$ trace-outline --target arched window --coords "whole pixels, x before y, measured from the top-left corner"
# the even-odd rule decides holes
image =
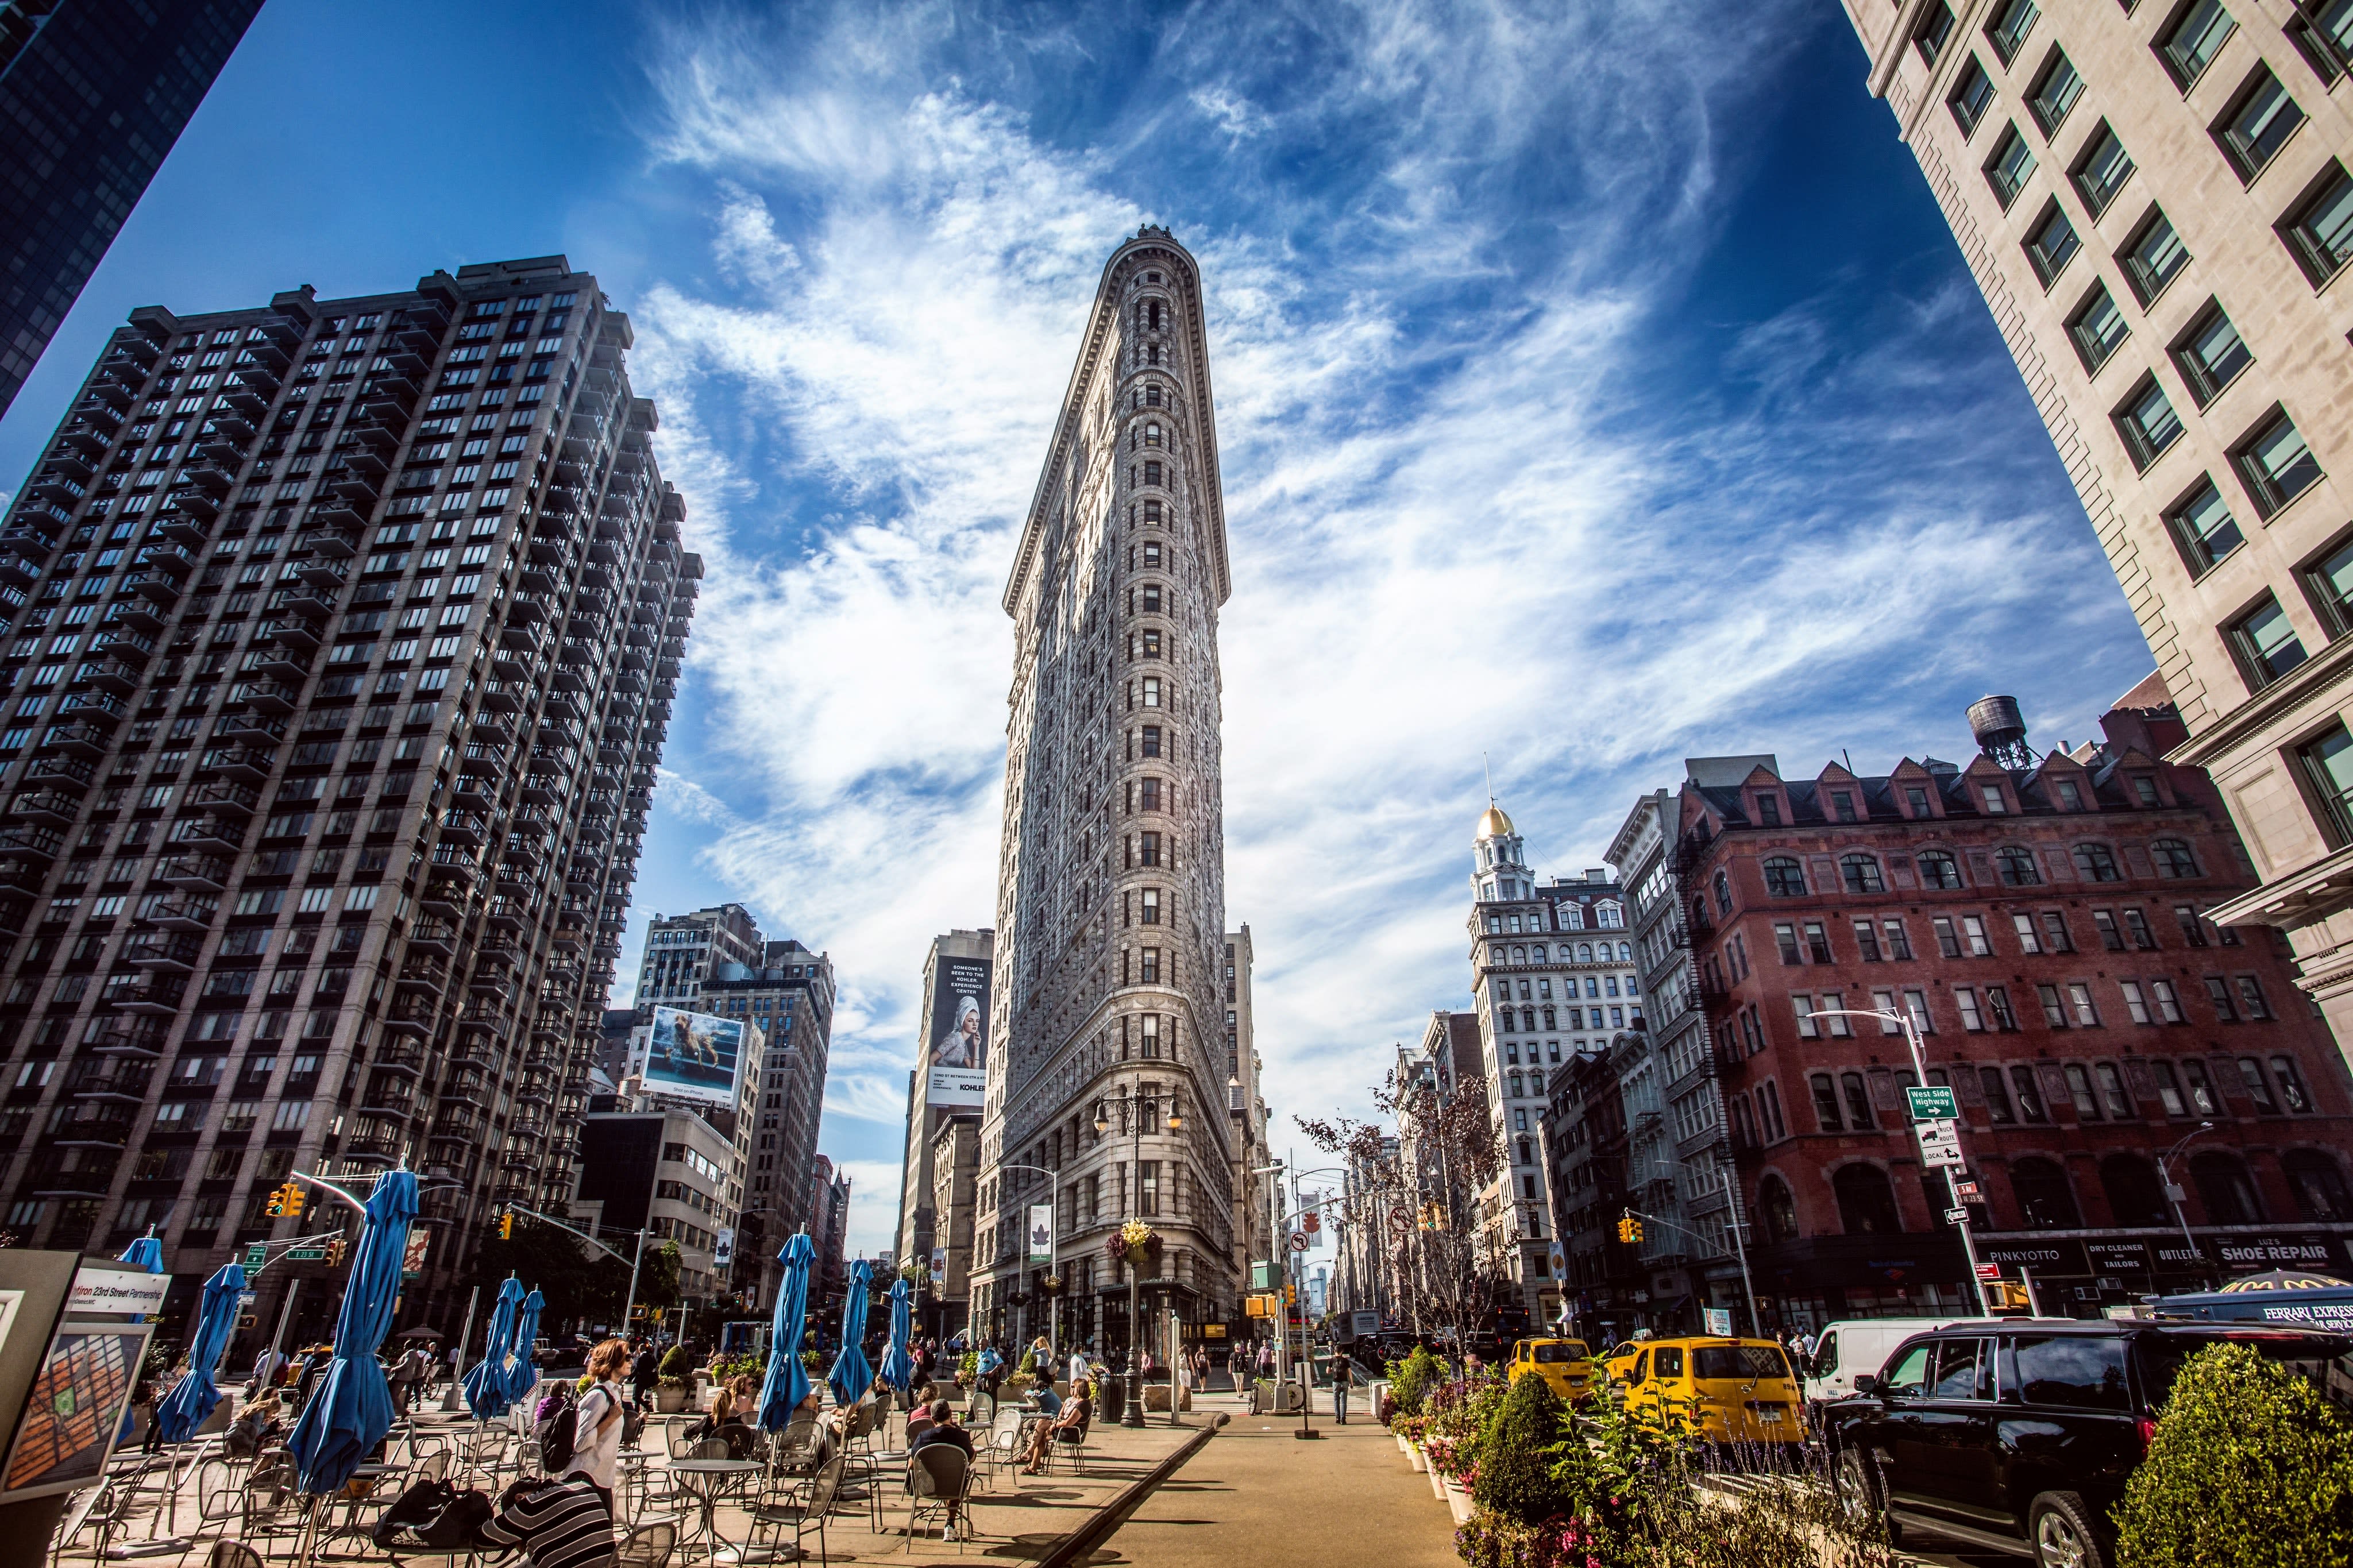
[[[1535,946],[1533,951],[1534,962],[1541,964],[1546,961],[1546,950],[1545,944],[1539,943]]]
[[[2157,840],[2151,845],[2151,854],[2160,875],[2171,879],[2195,878],[2198,874],[2198,868],[2189,844],[2185,840],[2168,837]]]
[[[2218,1152],[2206,1152],[2194,1156],[2190,1162],[2193,1179],[2207,1212],[2208,1224],[2222,1225],[2261,1223],[2263,1217],[2256,1191],[2243,1163],[2234,1156]]]
[[[1155,422],[1150,422],[1145,426],[1145,439],[1146,447],[1156,447],[1161,445],[1161,426]]]
[[[1885,1173],[1873,1164],[1856,1163],[1841,1167],[1831,1179],[1845,1235],[1890,1235],[1901,1233],[1902,1227],[1893,1188]]]
[[[1593,955],[1591,944],[1588,943],[1579,943],[1577,949],[1577,963],[1589,963],[1593,961]]]
[[[2337,1163],[2327,1154],[2317,1150],[2303,1149],[2287,1152],[2282,1162],[2302,1217],[2316,1221],[2338,1221],[2353,1219],[2353,1196]]]
[[[1957,862],[1953,855],[1943,850],[1930,849],[1920,853],[1916,859],[1923,888],[1939,889],[1959,889],[1963,884]]]
[[[1512,962],[1515,964],[1523,964],[1526,963],[1526,948],[1515,945],[1512,949]]]
[[[2170,1225],[2172,1216],[2155,1168],[2148,1161],[2137,1155],[2118,1153],[2103,1159],[2099,1168],[2102,1184],[2116,1226],[2129,1227],[2151,1227]]]
[[[1846,891],[1854,894],[1880,893],[1885,889],[1879,863],[1875,857],[1867,854],[1856,853],[1841,857],[1840,862],[1841,879]]]
[[[2079,1212],[2063,1170],[2053,1161],[2031,1157],[2013,1161],[2010,1167],[2010,1179],[2022,1222],[2028,1228],[2073,1228],[2080,1225]]]
[[[1718,868],[1715,872],[1713,879],[1717,906],[1719,914],[1728,915],[1733,910],[1733,900],[1731,885],[1725,869]]]
[[[2006,886],[2038,886],[2042,880],[2032,852],[2024,847],[2013,846],[1997,851],[1995,859],[1999,879]]]
[[[1767,1243],[1783,1243],[1799,1239],[1799,1230],[1793,1198],[1788,1186],[1778,1176],[1767,1175],[1759,1185],[1757,1199],[1757,1207]]]
[[[1764,858],[1762,868],[1768,894],[1775,897],[1803,897],[1808,891],[1801,866],[1796,858],[1784,856],[1774,856]]]
[[[1620,942],[1619,947],[1619,957],[1620,962],[1630,963],[1632,959],[1632,952],[1630,942]]]
[[[2075,846],[2072,852],[2075,866],[2084,879],[2095,882],[2111,882],[2120,880],[2121,875],[2115,855],[2108,846],[2096,843],[2085,843]]]

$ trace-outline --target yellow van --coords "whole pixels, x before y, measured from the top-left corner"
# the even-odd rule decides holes
[[[1591,1391],[1593,1370],[1588,1345],[1576,1339],[1527,1339],[1517,1342],[1509,1366],[1509,1379],[1514,1381],[1525,1375],[1542,1376],[1557,1398],[1572,1405],[1582,1403]]]
[[[1624,1378],[1626,1409],[1648,1414],[1668,1428],[1715,1443],[1803,1443],[1806,1435],[1800,1413],[1800,1388],[1778,1344],[1769,1340],[1700,1337],[1656,1340],[1637,1345],[1635,1357]]]

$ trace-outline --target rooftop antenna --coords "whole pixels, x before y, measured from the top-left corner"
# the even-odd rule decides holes
[[[1492,766],[1488,752],[1482,750],[1482,763],[1491,806],[1494,804],[1494,795],[1493,787]]]

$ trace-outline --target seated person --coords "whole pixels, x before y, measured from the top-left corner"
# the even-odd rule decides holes
[[[247,1403],[231,1422],[225,1436],[224,1446],[228,1454],[244,1457],[256,1455],[277,1437],[280,1428],[277,1401],[273,1398]]]
[[[1059,1414],[1052,1421],[1037,1423],[1032,1429],[1028,1447],[1024,1452],[1021,1468],[1025,1473],[1038,1474],[1048,1447],[1061,1433],[1074,1429],[1083,1432],[1091,1415],[1092,1386],[1089,1384],[1081,1385],[1062,1405]]]
[[[499,1546],[522,1545],[533,1568],[587,1568],[614,1562],[611,1511],[608,1500],[586,1475],[575,1474],[558,1482],[532,1478],[516,1481],[503,1490],[495,1517],[478,1527],[481,1541]]]
[[[1035,1393],[1035,1405],[1038,1410],[1050,1417],[1058,1416],[1065,1401],[1054,1392],[1050,1384],[1039,1384]]]
[[[968,1459],[974,1455],[974,1449],[969,1433],[955,1422],[950,1402],[938,1399],[928,1407],[928,1424],[922,1427],[911,1444],[910,1452],[930,1446],[941,1444],[951,1445],[962,1450]]]

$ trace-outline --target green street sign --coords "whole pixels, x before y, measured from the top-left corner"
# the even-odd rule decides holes
[[[267,1263],[267,1248],[264,1243],[249,1243],[246,1248],[243,1268],[249,1273],[260,1270]]]
[[[1908,1087],[1905,1091],[1911,1121],[1957,1120],[1959,1114],[1956,1091],[1949,1086]]]
[[[312,1262],[322,1261],[326,1256],[324,1247],[296,1247],[289,1250],[285,1256],[289,1261],[302,1262]]]

